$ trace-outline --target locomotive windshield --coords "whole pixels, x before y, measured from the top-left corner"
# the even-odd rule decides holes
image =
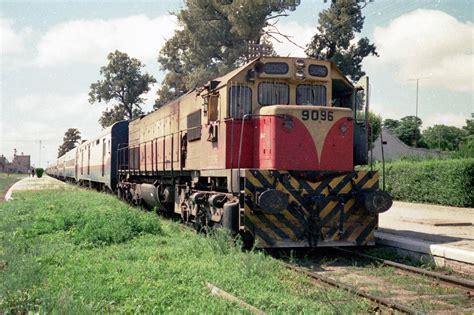
[[[326,87],[323,85],[314,85],[307,84],[303,85],[298,85],[296,91],[296,101],[297,105],[311,105],[326,106]]]
[[[242,118],[246,114],[250,114],[252,110],[252,91],[250,87],[241,85],[233,85],[230,87],[229,100],[229,106],[231,114],[231,117],[238,118]]]
[[[264,106],[268,105],[285,104],[289,104],[289,85],[285,83],[279,82],[261,82],[258,87],[258,101],[260,105]]]

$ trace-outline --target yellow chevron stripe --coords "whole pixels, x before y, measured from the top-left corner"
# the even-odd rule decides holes
[[[375,176],[373,177],[366,182],[363,186],[363,188],[371,188],[377,183],[379,179],[378,176]]]
[[[352,186],[352,183],[349,181],[339,192],[339,194],[347,193],[351,190]]]
[[[354,204],[355,203],[355,199],[350,199],[345,203],[344,208],[344,213],[346,214],[349,210]]]
[[[294,239],[292,240],[296,240],[297,238],[293,231],[287,226],[282,222],[278,220],[276,216],[275,215],[263,214],[264,216],[278,228],[288,236],[288,237]]]
[[[345,177],[346,176],[341,176],[337,177],[331,180],[330,184],[331,188],[335,188]]]
[[[253,176],[252,172],[248,171],[246,173],[247,178],[254,187],[263,188],[264,186],[263,184],[259,182],[257,178]]]
[[[324,220],[327,215],[338,205],[338,202],[336,201],[330,201],[320,212],[320,219],[323,220]]]
[[[368,171],[361,171],[357,172],[357,178],[355,178],[355,182],[358,183],[368,174]]]
[[[253,224],[256,228],[260,229],[273,239],[281,239],[277,234],[266,225],[259,220],[255,215],[249,215],[245,217],[248,218]]]
[[[355,229],[354,229],[347,239],[347,240],[351,241],[355,241],[359,235],[363,232],[367,225],[368,224],[359,223],[360,225]]]
[[[304,228],[300,225],[302,224],[293,216],[293,214],[287,209],[280,213],[297,228]]]

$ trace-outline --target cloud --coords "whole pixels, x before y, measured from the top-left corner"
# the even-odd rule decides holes
[[[394,19],[387,27],[376,27],[374,34],[375,43],[381,58],[371,60],[371,62],[395,64],[400,69],[395,78],[405,84],[408,79],[418,77],[430,77],[424,80],[423,84],[435,87],[441,87],[458,92],[468,92],[474,90],[473,74],[474,70],[473,39],[474,27],[473,23],[463,23],[443,11],[418,9]]]
[[[62,139],[65,131],[69,128],[78,128],[85,139],[92,137],[99,133],[101,129],[98,123],[98,119],[105,108],[104,106],[92,105],[88,103],[88,94],[84,94],[68,95],[42,94],[22,96],[15,99],[11,105],[16,110],[13,112],[4,112],[5,116],[3,120],[3,132],[0,145],[2,152],[8,155],[12,153],[14,148],[26,154],[32,154],[34,163],[39,163],[39,140],[42,140],[43,147],[42,152],[42,158],[43,166],[46,161],[52,161],[56,155],[58,146],[62,143]]]
[[[306,55],[304,52],[306,45],[310,42],[316,31],[315,27],[310,25],[302,24],[292,21],[280,21],[281,22],[276,25],[278,29],[282,34],[291,36],[291,41],[295,42],[292,43],[282,36],[276,35],[275,36],[278,40],[271,38],[271,41],[277,54],[282,56],[305,57]],[[296,43],[297,45],[293,44]]]
[[[171,15],[165,15],[154,18],[149,18],[144,15],[136,15],[128,17],[106,20],[101,19],[81,20],[75,20],[55,25],[40,39],[37,48],[37,56],[35,63],[40,66],[81,63],[103,64],[108,53],[117,49],[143,61],[154,61],[160,49],[167,39],[171,37],[176,27],[176,18]]]
[[[424,128],[438,124],[439,125],[445,125],[450,126],[461,127],[466,125],[466,120],[470,118],[467,114],[463,113],[455,114],[457,113],[448,113],[436,113],[429,115],[423,119],[423,124]]]
[[[25,28],[18,30],[14,28],[14,20],[8,19],[0,18],[0,31],[1,55],[13,55],[21,53],[25,51],[25,49],[27,38],[31,33],[31,29]]]

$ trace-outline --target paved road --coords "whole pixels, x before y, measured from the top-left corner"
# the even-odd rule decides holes
[[[381,231],[424,241],[435,244],[464,249],[474,252],[474,208],[460,208],[432,205],[420,204],[401,202],[394,202],[393,207],[385,213],[381,214],[379,222]]]
[[[73,189],[73,187],[70,187],[61,181],[53,178],[46,175],[42,175],[44,176],[40,178],[34,177],[27,177],[15,183],[9,190],[5,196],[5,200],[9,200],[12,199],[12,194],[17,191],[35,190],[54,189]]]

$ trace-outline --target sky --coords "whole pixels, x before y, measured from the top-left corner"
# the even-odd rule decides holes
[[[183,1],[143,1],[138,0],[94,1],[0,1],[0,50],[1,68],[0,91],[0,153],[11,160],[14,149],[32,156],[32,164],[44,166],[55,159],[65,131],[72,127],[80,130],[84,139],[92,137],[102,130],[98,122],[102,111],[113,104],[89,104],[88,99],[89,85],[100,79],[99,70],[106,62],[106,54],[117,49],[139,59],[146,65],[144,69],[161,82],[163,75],[156,58],[160,49],[178,26],[172,12],[177,12],[183,5]],[[364,29],[357,37],[367,37],[376,44],[379,57],[369,57],[364,60],[363,68],[371,79],[371,109],[385,118],[397,119],[415,113],[416,83],[413,79],[419,78],[419,116],[423,121],[423,128],[436,124],[443,124],[461,127],[474,111],[474,22],[474,0],[375,0],[364,7],[365,22]],[[279,19],[278,28],[300,46],[305,47],[316,32],[318,13],[330,5],[322,0],[303,0],[296,10]],[[305,56],[303,49],[281,39],[282,43],[273,41],[277,53],[284,56]],[[145,112],[151,110],[159,84],[155,84],[146,96]]]

